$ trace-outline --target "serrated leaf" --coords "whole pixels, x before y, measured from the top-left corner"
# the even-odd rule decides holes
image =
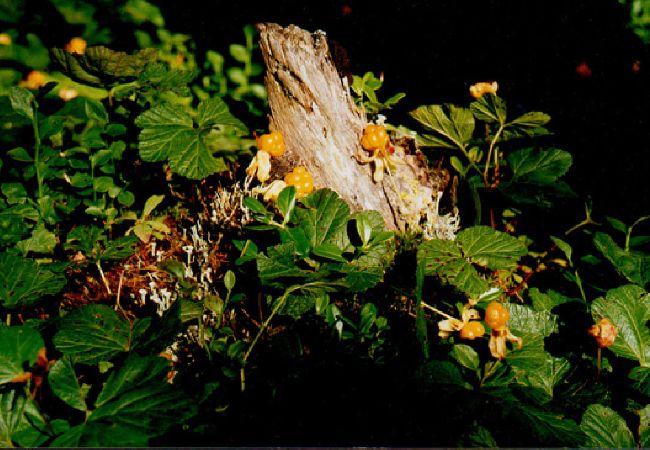
[[[25,257],[30,252],[48,254],[52,254],[57,244],[56,234],[46,229],[44,225],[40,225],[33,230],[30,238],[21,241],[16,244],[16,248],[18,248]]]
[[[105,244],[105,248],[99,252],[97,260],[101,260],[122,259],[130,256],[134,254],[136,246],[138,242],[138,238],[134,236],[123,236],[123,237],[109,241]]]
[[[510,314],[508,325],[515,333],[520,332],[538,335],[546,337],[558,330],[557,319],[557,315],[553,314],[548,311],[536,311],[528,306],[511,303],[503,304],[508,310]]]
[[[541,390],[546,396],[547,401],[554,399],[554,388],[564,377],[568,373],[571,368],[570,362],[564,358],[557,358],[545,353],[543,360],[539,360],[539,364],[531,370],[528,370],[525,376],[526,385]]]
[[[633,386],[635,389],[642,393],[646,396],[650,397],[650,368],[641,366],[633,368],[630,372],[628,376],[633,382],[634,380]]]
[[[68,357],[65,357],[58,360],[51,368],[48,374],[48,382],[53,393],[60,399],[73,408],[82,411],[86,411],[86,405],[82,391],[77,379],[74,369]]]
[[[632,251],[626,251],[617,245],[610,235],[602,232],[596,232],[593,239],[594,244],[599,251],[610,261],[619,273],[630,281],[635,283],[641,286],[645,286],[650,280],[650,256],[640,252]]]
[[[37,360],[39,351],[45,347],[43,340],[39,332],[32,328],[25,326],[18,327],[0,327],[0,361],[0,384],[8,383],[18,376],[23,374],[28,371]]]
[[[448,387],[463,388],[467,388],[466,383],[458,367],[450,361],[439,361],[435,360],[425,364],[418,370],[418,377],[427,383],[447,385]]]
[[[90,414],[86,422],[74,428],[56,440],[53,445],[89,446],[100,447],[120,445],[129,446],[147,446],[150,439],[165,433],[170,426],[183,420],[195,413],[193,399],[177,387],[170,386],[165,380],[169,365],[165,359],[155,356],[143,357],[132,354],[119,369],[113,371],[106,382],[96,401],[95,408]]]
[[[470,104],[470,110],[476,119],[489,123],[496,123],[505,124],[507,113],[506,105],[504,100],[496,95],[491,93],[486,93],[477,100]]]
[[[537,408],[516,400],[510,403],[517,418],[528,425],[530,429],[537,438],[537,442],[543,445],[556,444],[560,444],[564,446],[577,447],[584,441],[584,435],[580,427],[572,420],[564,418],[562,415],[554,412]]]
[[[27,398],[17,390],[5,390],[0,392],[0,447],[5,447],[10,448],[15,446],[14,443],[25,447],[37,447],[42,445],[48,438],[46,431],[47,426],[37,406],[33,400]]]
[[[650,317],[650,295],[638,286],[632,285],[627,285],[607,291],[606,298],[597,298],[592,304],[592,315],[596,323],[602,318],[607,318],[617,327],[618,333],[613,344],[608,348],[619,356],[639,361],[641,365],[646,366],[650,365],[650,331],[646,324]]]
[[[303,229],[312,249],[323,243],[328,241],[336,235],[342,227],[345,227],[350,215],[350,209],[346,202],[340,198],[338,194],[329,189],[319,189],[302,200],[305,208],[298,208],[294,210],[294,221]]]
[[[214,157],[206,145],[200,130],[194,128],[193,121],[181,105],[162,104],[154,107],[140,115],[135,121],[136,125],[142,128],[139,137],[139,143],[140,155],[143,160],[152,162],[169,160],[170,167],[174,172],[191,179],[202,179],[212,174],[226,169],[223,159]]]
[[[73,361],[90,365],[113,358],[121,353],[129,351],[132,345],[133,331],[129,322],[121,317],[111,308],[105,305],[90,304],[74,310],[62,319],[57,332],[53,339],[56,349],[71,357]]]
[[[515,268],[520,257],[526,255],[527,251],[526,245],[521,241],[505,233],[497,231],[487,226],[474,226],[461,231],[457,236],[457,240],[461,245],[464,255],[475,263],[493,270],[510,269]]]
[[[299,319],[302,315],[311,310],[314,309],[316,298],[316,296],[310,295],[292,295],[294,294],[288,296],[283,307],[279,311],[280,314],[290,316],[295,319]]]
[[[464,258],[461,251],[456,242],[437,239],[433,239],[423,243],[418,247],[417,256],[417,263],[421,270],[423,275],[440,277],[444,281],[457,287],[458,289],[474,298],[487,291],[489,287],[487,282],[481,278],[475,268],[468,262]]]
[[[238,119],[231,114],[225,102],[219,97],[212,97],[201,102],[198,107],[197,114],[197,122],[200,127],[205,128],[215,125],[223,125],[235,127],[242,133],[247,134],[249,129]]]
[[[65,286],[66,280],[64,276],[48,270],[43,266],[38,265],[31,259],[25,258],[7,253],[0,253],[0,304],[6,308],[13,308],[28,305],[40,300],[44,296],[56,294]]]
[[[568,302],[582,302],[582,299],[566,297],[552,290],[548,290],[546,293],[542,293],[538,288],[530,288],[527,293],[532,301],[533,310],[541,312],[549,312],[555,307]]]
[[[522,149],[509,154],[506,159],[512,172],[511,183],[521,183],[543,185],[548,185],[554,183],[557,179],[565,174],[572,165],[572,158],[571,154],[563,150],[552,148],[543,151],[539,151],[532,147]]]
[[[278,285],[279,287],[283,286],[282,278],[299,278],[308,276],[311,272],[302,269],[297,266],[294,259],[294,245],[290,242],[272,247],[267,250],[268,256],[260,252],[256,257],[258,273],[262,284]]]
[[[479,357],[477,352],[471,346],[463,344],[454,345],[450,355],[453,358],[462,366],[471,370],[476,371],[479,369],[480,363]]]
[[[470,110],[452,105],[445,105],[446,109],[441,105],[428,105],[422,106],[410,112],[411,116],[426,128],[440,134],[447,141],[445,146],[449,146],[449,141],[456,145],[457,147],[464,148],[471,140],[475,125],[473,116]],[[429,141],[434,143],[435,138]]]
[[[142,72],[147,64],[155,61],[158,57],[158,50],[152,48],[140,50],[131,55],[124,52],[115,51],[102,46],[87,47],[83,55],[68,52],[62,49],[55,48],[51,50],[53,56],[68,76],[83,83],[90,84],[96,86],[109,85],[121,81],[130,81],[136,79]]]
[[[528,112],[510,122],[505,126],[502,137],[505,140],[524,137],[535,137],[549,134],[549,131],[543,126],[550,120],[550,116],[541,112]]]
[[[642,448],[646,448],[650,447],[650,403],[643,408],[637,411],[640,419],[639,430],[639,446]]]
[[[12,107],[15,112],[31,120],[33,119],[34,115],[33,109],[34,95],[27,89],[20,87],[11,87],[9,90],[9,98]]]
[[[623,418],[610,408],[599,404],[590,404],[582,417],[580,427],[587,437],[585,444],[587,447],[604,448],[629,448],[636,447],[633,435],[627,426]]]

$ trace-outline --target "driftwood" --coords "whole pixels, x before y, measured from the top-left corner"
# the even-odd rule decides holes
[[[257,24],[260,35],[260,46],[266,67],[265,81],[271,113],[269,129],[283,133],[286,150],[284,156],[274,163],[272,175],[279,179],[294,166],[305,165],[312,174],[316,188],[327,187],[335,191],[348,202],[354,211],[371,209],[379,211],[385,220],[387,228],[403,230],[419,220],[423,209],[430,207],[432,199],[444,188],[444,180],[432,176],[413,149],[410,153],[399,145],[394,160],[396,168],[379,183],[373,181],[371,164],[361,164],[355,156],[361,152],[360,140],[367,121],[364,112],[356,107],[350,93],[347,78],[339,74],[332,59],[325,33],[318,31],[313,34],[292,25],[286,28],[270,23]]]

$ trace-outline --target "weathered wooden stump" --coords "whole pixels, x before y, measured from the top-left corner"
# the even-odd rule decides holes
[[[429,206],[433,196],[445,187],[438,177],[431,177],[420,155],[396,152],[394,160],[396,171],[378,183],[373,182],[371,165],[360,163],[354,156],[362,151],[360,139],[367,123],[366,114],[354,105],[346,78],[340,76],[332,59],[325,33],[319,31],[311,33],[292,25],[285,28],[273,23],[257,24],[260,35],[260,46],[266,67],[265,81],[271,113],[269,129],[283,133],[286,149],[284,156],[274,163],[273,173],[279,178],[296,165],[305,165],[312,174],[316,188],[327,187],[335,191],[348,202],[354,211],[372,209],[379,211],[385,220],[388,229],[403,230],[418,220],[423,209]]]

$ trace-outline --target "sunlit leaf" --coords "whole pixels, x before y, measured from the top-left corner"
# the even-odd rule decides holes
[[[477,100],[470,104],[470,110],[476,119],[489,123],[496,123],[505,124],[507,112],[505,101],[496,95],[491,93],[486,93]]]
[[[596,232],[593,239],[594,244],[599,251],[610,261],[618,272],[630,281],[644,287],[650,280],[650,256],[641,252],[631,251],[626,251],[617,245],[610,235],[602,232]]]
[[[624,419],[611,409],[605,406],[597,404],[591,404],[582,416],[580,427],[587,437],[585,444],[587,447],[602,448],[632,448],[636,446],[632,433],[627,426]]]
[[[42,445],[49,438],[46,431],[47,426],[36,404],[33,400],[27,398],[17,390],[5,390],[0,392],[0,447],[13,447],[17,444],[26,447],[37,447]]]
[[[618,330],[618,334],[609,349],[619,356],[639,361],[640,364],[646,366],[650,364],[650,331],[646,324],[650,317],[650,295],[638,286],[628,285],[609,290],[605,298],[598,298],[592,304],[592,315],[596,323],[603,317],[610,320]]]
[[[215,158],[207,145],[202,130],[194,127],[194,122],[183,106],[168,104],[159,104],[141,114],[136,120],[136,125],[142,128],[139,137],[140,156],[146,161],[163,161],[168,160],[171,168],[174,172],[191,179],[202,179],[210,175],[228,169],[222,158]],[[203,113],[202,120],[208,123],[220,117],[216,111],[206,106]]]
[[[475,263],[493,270],[510,269],[516,267],[518,259],[527,253],[526,245],[521,241],[505,233],[497,231],[487,226],[474,226],[461,231],[457,236],[457,241],[461,244],[462,250],[465,256]]]
[[[463,149],[471,140],[475,125],[471,110],[451,105],[428,105],[424,106],[420,106],[409,114],[427,129],[439,134],[434,136],[423,135],[421,143],[426,146],[428,141],[429,145],[443,144],[440,146],[450,147],[450,142]],[[440,136],[444,139],[439,142],[439,136]]]
[[[104,360],[109,360],[121,353],[129,351],[132,347],[134,335],[132,326],[127,320],[122,318],[111,308],[105,305],[89,304],[76,309],[71,312],[61,320],[58,330],[53,339],[57,350],[71,357],[72,361],[87,364],[95,364]]]
[[[64,276],[50,271],[44,266],[36,264],[34,260],[7,253],[0,253],[0,303],[8,309],[31,304],[39,300],[44,296],[56,294],[65,286],[66,280]]]
[[[23,374],[28,371],[33,364],[37,361],[39,351],[45,347],[43,340],[39,332],[32,328],[25,326],[18,327],[0,327],[0,361],[0,384],[8,383],[18,376]]]

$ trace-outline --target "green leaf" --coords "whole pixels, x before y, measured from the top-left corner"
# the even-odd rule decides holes
[[[142,129],[139,136],[139,143],[140,155],[143,160],[152,162],[168,160],[171,169],[180,175],[192,179],[202,179],[217,172],[227,169],[222,159],[215,158],[207,146],[200,129],[194,129],[194,124],[191,118],[181,105],[161,104],[154,107],[137,117],[135,123]],[[203,120],[210,120],[208,112]]]
[[[520,332],[540,335],[546,337],[558,330],[557,320],[557,316],[547,311],[536,311],[528,306],[511,303],[504,304],[510,313],[508,325],[515,333]]]
[[[194,400],[177,387],[173,387],[164,381],[169,368],[168,361],[157,356],[142,357],[132,354],[119,369],[113,371],[106,382],[95,403],[95,407],[85,423],[74,428],[53,442],[53,445],[64,445],[81,447],[134,446],[147,446],[150,439],[165,433],[169,427],[186,419],[195,413]]]
[[[446,140],[443,140],[444,146],[449,147],[448,141],[463,149],[471,140],[475,125],[471,110],[446,104],[444,109],[442,105],[428,105],[418,107],[419,108],[409,113],[413,118],[419,122],[426,128],[435,132],[442,136]],[[432,136],[432,142],[435,142],[436,136]],[[425,136],[426,140],[431,137]]]
[[[203,307],[192,301],[184,299],[179,299],[181,309],[180,314],[180,318],[183,323],[196,319],[202,316],[203,312]]]
[[[627,226],[621,221],[613,217],[607,216],[605,218],[610,225],[617,231],[622,232],[620,233],[626,234],[628,230]]]
[[[633,367],[628,376],[633,382],[633,387],[637,390],[642,393],[646,396],[650,397],[650,368],[641,366]]]
[[[650,404],[641,409],[636,412],[640,416],[639,433],[639,446],[642,448],[646,448],[650,447]]]
[[[295,295],[291,294],[286,299],[285,303],[279,311],[280,314],[290,316],[296,320],[300,318],[305,313],[314,309],[315,303],[317,297],[313,295]]]
[[[476,119],[489,123],[494,123],[505,124],[507,113],[505,101],[501,98],[491,93],[486,93],[477,100],[470,104],[470,110]]]
[[[520,257],[527,254],[527,247],[523,242],[505,233],[497,231],[487,226],[474,226],[461,231],[457,236],[457,240],[461,245],[464,255],[474,263],[493,270],[510,269],[515,268]]]
[[[478,354],[471,346],[463,344],[455,344],[451,352],[450,356],[458,362],[462,366],[474,371],[478,371],[480,366],[480,362]]]
[[[569,262],[570,263],[572,263],[572,249],[570,245],[566,242],[556,237],[552,236],[550,236],[550,238],[558,248],[562,251]]]
[[[540,444],[560,444],[564,446],[577,447],[584,442],[584,435],[580,427],[572,420],[564,418],[562,414],[547,410],[543,410],[526,404],[517,400],[509,403],[517,419],[528,425]]]
[[[22,183],[3,183],[0,185],[0,189],[2,193],[6,198],[8,204],[24,204],[29,197],[27,192],[25,188]]]
[[[333,244],[328,243],[324,243],[315,247],[312,251],[313,255],[323,258],[338,262],[347,263],[347,261],[342,255],[341,249],[337,246]]]
[[[262,283],[280,287],[284,286],[283,278],[302,278],[308,276],[311,272],[302,269],[297,266],[294,260],[294,245],[290,242],[272,247],[267,250],[268,256],[262,253],[258,253],[256,257],[258,274]]]
[[[570,153],[559,149],[553,148],[543,151],[539,151],[534,148],[524,148],[508,155],[506,159],[512,172],[512,178],[511,183],[519,183],[539,185],[548,185],[554,183],[557,179],[565,174],[572,164],[572,157]]]
[[[31,120],[33,119],[34,115],[33,109],[34,95],[27,89],[19,87],[11,87],[9,90],[9,97],[13,110],[17,113]]]
[[[97,260],[123,259],[132,255],[135,253],[135,249],[138,242],[138,237],[129,235],[116,239],[107,242],[104,250],[99,252]]]
[[[102,46],[88,47],[83,55],[68,52],[62,49],[54,48],[51,51],[55,61],[61,66],[66,74],[72,78],[83,83],[98,86],[110,85],[115,83],[135,80],[144,69],[147,64],[156,60],[158,56],[158,50],[153,48],[143,49],[131,55],[124,52],[115,51]]]
[[[624,419],[619,416],[615,411],[605,406],[597,404],[589,405],[582,417],[580,427],[587,437],[585,444],[587,447],[608,448],[632,448],[636,446],[632,433],[627,426]]]
[[[242,63],[246,63],[249,59],[248,52],[245,46],[237,44],[231,44],[229,47],[229,51],[232,57],[237,61]]]
[[[535,368],[527,372],[526,377],[527,385],[539,389],[544,392],[548,400],[554,399],[554,388],[565,376],[571,368],[571,364],[567,359],[554,357],[545,353],[545,356]]]
[[[43,340],[39,332],[27,326],[22,326],[18,327],[0,327],[0,347],[2,350],[0,353],[0,384],[9,383],[16,377],[23,374],[28,371],[37,360],[39,351],[45,347]]]
[[[418,377],[424,381],[429,383],[447,385],[448,387],[461,388],[467,388],[466,383],[458,367],[450,361],[440,361],[434,360],[423,365],[419,370]]]
[[[456,242],[437,239],[433,239],[423,243],[418,247],[417,254],[417,263],[423,275],[440,277],[444,281],[456,287],[469,295],[473,298],[476,298],[489,289],[488,283],[481,277],[473,266],[465,260],[459,247]]]
[[[23,162],[33,162],[33,159],[31,155],[22,147],[17,147],[13,149],[6,152],[10,157],[16,161]]]
[[[57,244],[56,234],[46,229],[42,224],[33,230],[30,238],[18,242],[16,246],[25,257],[30,252],[48,254],[52,254]]]
[[[555,307],[568,302],[582,302],[582,299],[572,298],[564,296],[552,290],[548,290],[546,293],[542,293],[538,288],[530,288],[527,293],[532,301],[533,310],[541,312],[549,312]]]
[[[48,374],[48,382],[53,393],[64,402],[73,408],[85,412],[87,408],[82,390],[79,384],[73,367],[71,363],[70,358],[66,356],[58,360],[50,370]]]
[[[303,229],[312,249],[334,238],[341,228],[345,227],[349,218],[350,213],[350,209],[346,202],[341,199],[338,194],[329,189],[319,189],[307,197],[302,200],[305,208],[298,208],[294,210],[294,221]]]
[[[219,97],[212,97],[201,102],[198,107],[198,111],[197,122],[200,127],[205,128],[216,125],[231,126],[237,129],[244,134],[248,134],[248,128],[240,120],[236,118],[230,113],[227,104]]]
[[[596,232],[593,239],[594,244],[599,251],[611,262],[619,273],[630,281],[644,287],[650,280],[650,256],[640,252],[630,251],[626,251],[617,245],[610,235],[600,232]]]
[[[523,340],[523,344],[521,348],[514,347],[507,355],[507,362],[513,369],[518,379],[526,381],[529,374],[534,372],[540,368],[547,356],[544,350],[544,336],[536,333],[516,332],[512,332]]]
[[[0,304],[6,308],[14,308],[32,304],[47,295],[57,294],[66,284],[65,276],[53,272],[37,264],[33,260],[7,253],[0,253]]]
[[[111,308],[105,305],[90,304],[74,310],[61,320],[58,331],[53,340],[57,350],[71,357],[73,361],[90,365],[113,358],[121,353],[129,351],[132,347],[133,331],[129,322],[121,317]]]
[[[650,366],[650,331],[646,324],[650,317],[650,295],[638,286],[632,285],[627,285],[607,291],[606,298],[597,298],[592,304],[592,316],[597,323],[601,318],[607,318],[617,327],[618,333],[613,344],[609,349],[619,356],[639,361],[642,366]]]
[[[528,112],[506,124],[503,134],[503,139],[506,140],[523,137],[533,137],[546,135],[550,132],[543,126],[550,121],[550,116],[541,112]]]
[[[0,392],[0,447],[14,447],[14,443],[26,447],[35,447],[43,445],[48,438],[46,431],[46,424],[37,406],[33,401],[20,394],[18,390],[5,390]]]
[[[296,188],[293,186],[288,186],[282,190],[278,196],[277,204],[280,212],[286,221],[290,220],[290,216],[296,202]]]
[[[146,201],[143,209],[142,216],[146,219],[160,203],[164,200],[165,196],[163,195],[151,195]]]

